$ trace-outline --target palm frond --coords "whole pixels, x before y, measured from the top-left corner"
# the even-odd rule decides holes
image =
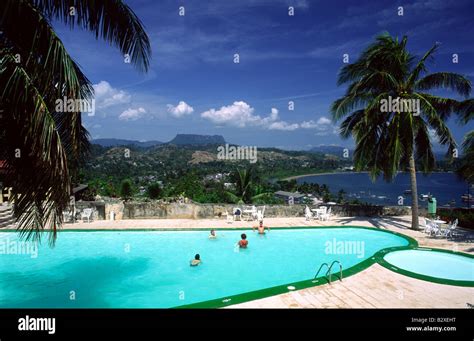
[[[78,26],[95,34],[96,39],[101,38],[109,42],[119,48],[123,55],[127,54],[131,57],[131,61],[139,70],[146,71],[149,69],[151,50],[149,39],[142,23],[131,8],[120,0],[32,0],[33,4],[36,6],[48,17],[54,18],[67,24],[72,28]],[[75,15],[70,15],[71,7],[75,9]]]

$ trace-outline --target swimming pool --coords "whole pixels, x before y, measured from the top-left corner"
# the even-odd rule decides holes
[[[443,250],[421,249],[415,249],[413,250],[401,250],[388,253],[382,258],[389,264],[389,268],[396,271],[401,270],[406,275],[430,281],[447,284],[474,286],[474,258],[467,255],[461,255]]]
[[[38,248],[36,258],[33,253],[0,255],[0,307],[41,308],[55,307],[68,308],[88,307],[93,308],[166,308],[194,304],[216,299],[231,300],[229,296],[245,294],[274,287],[287,285],[313,279],[318,268],[323,263],[338,260],[342,263],[344,270],[353,269],[382,249],[407,246],[410,240],[397,234],[372,229],[349,227],[337,228],[322,228],[274,229],[262,237],[250,230],[217,230],[217,240],[208,240],[209,231],[134,231],[62,232],[54,249],[44,245]],[[241,233],[247,233],[250,248],[241,251],[235,247]],[[0,233],[0,242],[14,244],[17,240],[17,233]],[[203,262],[199,267],[190,267],[189,262],[198,252]]]

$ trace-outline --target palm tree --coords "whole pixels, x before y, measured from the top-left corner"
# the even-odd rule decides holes
[[[336,122],[344,118],[340,126],[340,133],[343,138],[354,137],[356,145],[354,160],[356,170],[369,169],[372,180],[383,174],[385,181],[391,181],[399,170],[408,168],[410,173],[412,196],[412,229],[418,229],[418,202],[415,161],[420,162],[423,173],[431,171],[436,163],[432,149],[430,134],[434,134],[441,145],[447,146],[449,157],[453,153],[456,143],[445,122],[452,113],[465,110],[467,104],[453,99],[432,95],[429,90],[442,88],[454,91],[464,97],[468,97],[471,90],[471,82],[465,77],[456,73],[442,72],[428,74],[426,64],[438,48],[437,43],[419,59],[406,50],[407,36],[399,40],[386,33],[377,37],[375,42],[365,49],[358,60],[343,67],[338,76],[338,85],[347,83],[348,87],[344,96],[333,103],[331,109],[333,118]],[[419,102],[419,111],[411,110],[382,110],[381,104],[391,98]]]
[[[264,193],[260,190],[258,194],[254,194],[259,186],[258,185],[259,181],[253,167],[249,167],[245,169],[237,169],[232,175],[232,177],[235,182],[236,187],[235,189],[235,193],[228,191],[225,192],[229,198],[232,202],[241,204],[244,203],[251,203],[256,200],[266,197],[271,193]]]
[[[459,168],[456,170],[459,176],[470,184],[474,184],[474,130],[467,133],[464,139],[463,146],[463,156]]]
[[[92,100],[93,90],[90,82],[66,50],[50,24],[52,20],[60,21],[72,28],[77,27],[91,31],[97,39],[101,38],[119,48],[122,54],[129,55],[131,62],[141,71],[148,71],[151,50],[149,40],[140,21],[131,9],[120,0],[1,0],[0,5],[0,109],[0,140],[1,150],[0,159],[6,162],[6,181],[13,189],[14,214],[17,218],[20,235],[39,240],[42,231],[48,228],[51,244],[55,240],[58,226],[62,224],[62,211],[68,206],[71,184],[71,178],[89,148],[88,134],[81,122],[81,112],[56,112],[56,100],[66,97],[71,100]]]

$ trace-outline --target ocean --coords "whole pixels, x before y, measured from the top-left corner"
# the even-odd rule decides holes
[[[411,205],[411,194],[405,193],[406,190],[410,190],[410,177],[408,173],[399,173],[391,183],[385,182],[381,176],[373,183],[367,173],[334,173],[302,177],[297,179],[297,183],[318,183],[319,185],[326,184],[329,188],[332,194],[337,195],[338,190],[342,189],[346,192],[345,196],[346,200],[358,199],[359,201],[382,205],[397,205],[399,196],[403,196],[403,205]],[[468,207],[467,203],[462,201],[461,196],[468,192],[469,187],[467,183],[459,178],[455,173],[447,172],[445,173],[433,173],[429,175],[425,175],[421,173],[417,173],[418,195],[429,194],[436,198],[438,207]],[[420,207],[427,207],[427,200],[419,198]],[[474,190],[472,187],[469,192],[474,195]]]

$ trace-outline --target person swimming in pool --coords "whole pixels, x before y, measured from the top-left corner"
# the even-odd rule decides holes
[[[202,263],[201,258],[200,260],[200,255],[198,254],[196,254],[194,259],[190,261],[190,266],[197,266]]]
[[[216,233],[214,229],[213,228],[210,232],[209,239],[216,239],[217,237]]]
[[[257,227],[253,227],[253,230],[254,232],[256,228],[258,230],[258,234],[262,234],[261,235],[265,234],[265,228],[267,228],[267,231],[271,230],[268,228],[270,227],[265,227],[263,224],[263,220],[260,220],[259,225]]]
[[[239,247],[242,248],[247,248],[248,244],[248,240],[245,238],[247,238],[246,234],[241,234],[241,239],[238,243]]]

